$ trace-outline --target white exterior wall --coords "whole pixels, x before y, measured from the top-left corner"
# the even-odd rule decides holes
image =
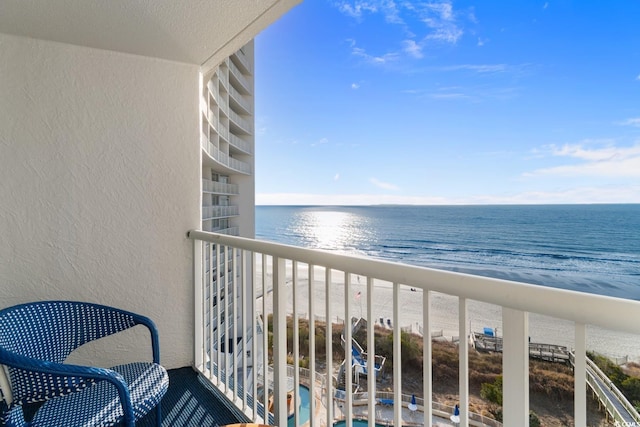
[[[200,228],[200,153],[198,115],[199,66],[0,34],[0,262],[0,308],[33,300],[58,299],[82,300],[115,306],[148,315],[156,322],[160,333],[162,363],[169,368],[191,365],[193,358],[193,303],[192,242],[186,239],[186,230]],[[106,351],[92,351],[92,362],[109,366],[122,349],[138,346],[136,334],[131,334],[120,347]]]
[[[231,75],[234,74],[230,69],[232,61],[231,57],[238,58],[239,52],[234,53],[210,73],[203,77],[202,100],[202,113],[203,175],[203,179],[209,179],[212,171],[228,177],[230,183],[238,186],[238,193],[230,196],[230,205],[238,208],[239,215],[223,215],[229,222],[229,228],[238,229],[240,237],[255,238],[255,130],[249,132],[233,130],[231,115],[236,113],[243,120],[251,124],[251,129],[255,128],[254,110],[255,111],[253,67],[254,63],[254,41],[252,40],[241,48],[244,53],[240,56],[245,59],[249,69],[247,75],[239,70],[245,85],[243,90],[241,82],[234,85]],[[250,107],[249,113],[239,108],[236,112],[232,106],[230,91],[235,90]],[[250,154],[239,152],[235,149],[229,137],[239,138],[251,147]],[[210,228],[211,223],[210,219],[205,219],[202,226],[204,231],[220,231]],[[240,160],[247,169],[239,168],[229,164],[229,160]],[[212,204],[205,196],[203,205],[205,209]],[[213,86],[213,91],[208,88]]]
[[[255,129],[252,137],[251,137],[254,155],[247,159],[251,166],[252,175],[248,176],[237,176],[237,181],[240,187],[240,193],[238,199],[238,203],[241,215],[238,219],[238,224],[241,237],[255,238],[255,142]],[[243,47],[246,56],[250,61],[252,67],[254,67],[254,41],[252,40]],[[249,82],[251,86],[251,105],[253,113],[251,120],[255,127],[255,81],[252,77]],[[255,67],[252,74],[255,76]]]

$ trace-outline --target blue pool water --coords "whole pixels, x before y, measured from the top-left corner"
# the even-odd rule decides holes
[[[298,411],[299,416],[298,425],[302,425],[309,421],[310,415],[310,392],[309,388],[301,385],[299,388],[299,392],[300,404]],[[288,427],[294,427],[294,419],[293,415],[288,418]]]

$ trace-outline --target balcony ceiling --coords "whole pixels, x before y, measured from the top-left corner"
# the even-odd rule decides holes
[[[221,60],[239,48],[301,0],[84,0],[0,0],[0,32],[10,34],[153,57],[213,67]]]

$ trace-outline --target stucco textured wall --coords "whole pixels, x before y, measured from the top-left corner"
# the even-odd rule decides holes
[[[170,368],[192,364],[193,323],[192,242],[186,239],[187,230],[199,227],[200,153],[198,115],[198,66],[0,34],[0,219],[0,307],[33,300],[56,299],[83,300],[120,307],[152,317],[160,330],[162,363]],[[135,332],[104,349],[87,351],[92,363],[108,365],[116,358],[139,358],[144,342]],[[132,346],[133,353],[122,356]]]

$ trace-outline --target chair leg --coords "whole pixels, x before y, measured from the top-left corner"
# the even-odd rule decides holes
[[[156,410],[156,423],[157,427],[161,427],[162,425],[162,416],[161,403],[160,401],[157,405]]]

